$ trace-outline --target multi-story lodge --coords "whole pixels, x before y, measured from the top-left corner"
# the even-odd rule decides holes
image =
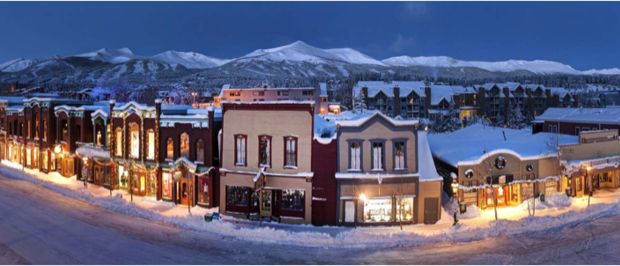
[[[404,223],[434,223],[440,219],[441,207],[442,179],[436,171],[427,140],[426,132],[418,130],[418,120],[394,120],[377,111],[359,118],[335,121],[336,149],[336,197],[335,201],[337,222],[341,224],[381,224]]]
[[[439,172],[444,178],[444,189],[449,195],[453,195],[452,183],[458,186],[457,197],[461,206],[474,205],[483,208],[498,206],[516,205],[527,199],[543,194],[547,195],[565,191],[568,185],[565,179],[560,179],[561,173],[560,159],[558,155],[559,145],[578,144],[577,137],[573,136],[548,133],[541,133],[535,134],[522,130],[488,127],[480,124],[476,124],[453,132],[431,135],[430,140],[431,149]]]
[[[222,149],[220,175],[220,212],[250,217],[255,214],[259,217],[288,222],[310,223],[312,218],[312,177],[312,153],[314,101],[286,101],[242,102],[223,102]]]
[[[536,117],[533,127],[533,132],[545,132],[558,133],[572,135],[579,135],[579,132],[591,130],[614,129],[620,130],[620,107],[615,107],[597,108],[550,108],[540,115]]]
[[[360,81],[353,88],[353,100],[364,100],[367,108],[371,110],[378,110],[391,117],[400,116],[410,118],[429,118],[433,120],[449,114],[446,112],[451,109],[459,113],[460,118],[476,116],[483,116],[495,122],[506,122],[513,116],[521,116],[527,118],[532,118],[552,106],[576,106],[577,102],[576,97],[563,88],[546,88],[542,85],[530,84],[523,84],[511,82],[505,83],[491,83],[470,87],[418,81]]]

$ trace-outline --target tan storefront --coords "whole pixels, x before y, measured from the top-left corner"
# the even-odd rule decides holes
[[[269,102],[255,103],[239,102],[239,103],[223,103],[223,123],[221,147],[222,151],[222,167],[220,171],[219,199],[221,212],[250,218],[265,219],[295,223],[310,223],[312,215],[312,173],[311,169],[313,126],[313,104],[304,102]]]

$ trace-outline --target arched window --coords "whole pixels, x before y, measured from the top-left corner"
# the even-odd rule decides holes
[[[118,156],[122,156],[123,154],[123,133],[121,128],[119,127],[117,127],[115,131],[115,147],[116,145],[115,151],[115,155]]]
[[[130,147],[130,157],[135,159],[139,158],[140,154],[140,136],[139,138],[140,133],[140,129],[138,125],[139,124],[133,123],[131,124],[130,125],[130,141],[129,139]]]
[[[185,132],[181,134],[180,139],[180,156],[189,159],[190,148],[189,141],[189,135]]]
[[[172,138],[170,136],[167,140],[166,149],[166,158],[172,160],[174,159],[174,142]]]
[[[202,139],[198,139],[196,143],[196,161],[205,163],[204,162],[204,142]]]

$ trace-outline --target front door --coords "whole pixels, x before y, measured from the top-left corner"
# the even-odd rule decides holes
[[[355,201],[351,200],[348,200],[344,202],[344,222],[347,223],[354,223],[356,214]]]
[[[261,190],[260,193],[260,215],[263,217],[271,217],[272,215],[272,204],[273,198],[272,200],[273,195],[271,190]]]
[[[427,224],[433,224],[437,222],[439,217],[438,216],[439,202],[438,198],[425,198],[424,201],[424,223]]]
[[[180,183],[180,203],[183,205],[188,205],[190,201],[189,190],[190,188],[188,182],[184,180],[183,179]]]
[[[273,190],[272,193],[272,216],[278,218],[281,216],[280,212],[282,195],[282,190]]]

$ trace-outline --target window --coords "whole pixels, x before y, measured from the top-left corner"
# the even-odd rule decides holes
[[[202,139],[198,139],[196,143],[196,161],[205,163],[204,162],[204,142]]]
[[[135,159],[139,158],[140,154],[140,140],[139,133],[140,135],[140,130],[139,126],[135,123],[130,124],[130,141],[129,139],[130,145],[130,157]]]
[[[228,207],[232,206],[241,207],[245,207],[249,206],[250,194],[250,188],[246,187],[228,186],[226,188],[226,206]]]
[[[314,91],[312,90],[304,90],[303,92],[302,90],[302,95],[305,96],[312,96],[314,95]]]
[[[185,132],[181,134],[180,139],[180,156],[189,159],[190,148],[189,141],[189,135]]]
[[[279,96],[289,96],[289,91],[278,91],[277,94]]]
[[[576,135],[579,135],[580,133],[580,127],[576,127],[575,130]]]
[[[265,94],[265,92],[263,91],[254,91],[253,94],[253,96],[264,96]]]
[[[235,135],[235,165],[242,166],[246,166],[247,164],[246,158],[247,138],[245,135]]]
[[[271,159],[270,155],[271,151],[271,137],[269,136],[259,136],[259,167],[265,167],[263,166],[270,167],[271,165]]]
[[[174,140],[170,137],[169,137],[166,142],[166,158],[172,160],[174,159]]]
[[[406,149],[405,142],[403,141],[398,141],[394,142],[394,170],[402,170],[406,168],[406,158],[405,153]]]
[[[362,170],[361,162],[361,143],[359,142],[354,142],[350,144],[349,155],[350,153],[350,160],[349,164],[350,164],[349,170],[360,171]]]
[[[68,124],[66,120],[63,120],[61,123],[61,130],[62,128],[61,136],[61,140],[64,141],[68,141],[69,136],[68,129]],[[20,133],[21,135],[21,132]]]
[[[121,128],[119,126],[117,129],[116,127],[115,138],[115,145],[116,143],[115,154],[117,156],[122,156],[123,154],[123,133]]]
[[[285,162],[284,166],[287,167],[296,167],[297,165],[297,138],[295,137],[285,137]]]
[[[155,158],[155,133],[153,129],[149,129],[147,132],[147,159],[150,160],[154,160]]]
[[[101,146],[102,144],[102,135],[101,131],[97,131],[96,136],[96,145]]]
[[[372,145],[372,170],[374,171],[383,170],[383,143],[381,142],[373,142]]]
[[[43,139],[46,140],[47,140],[47,120],[44,120],[43,123]]]
[[[305,205],[305,192],[302,190],[284,189],[286,190],[282,190],[282,204],[281,209],[291,211],[298,211],[303,212]]]

